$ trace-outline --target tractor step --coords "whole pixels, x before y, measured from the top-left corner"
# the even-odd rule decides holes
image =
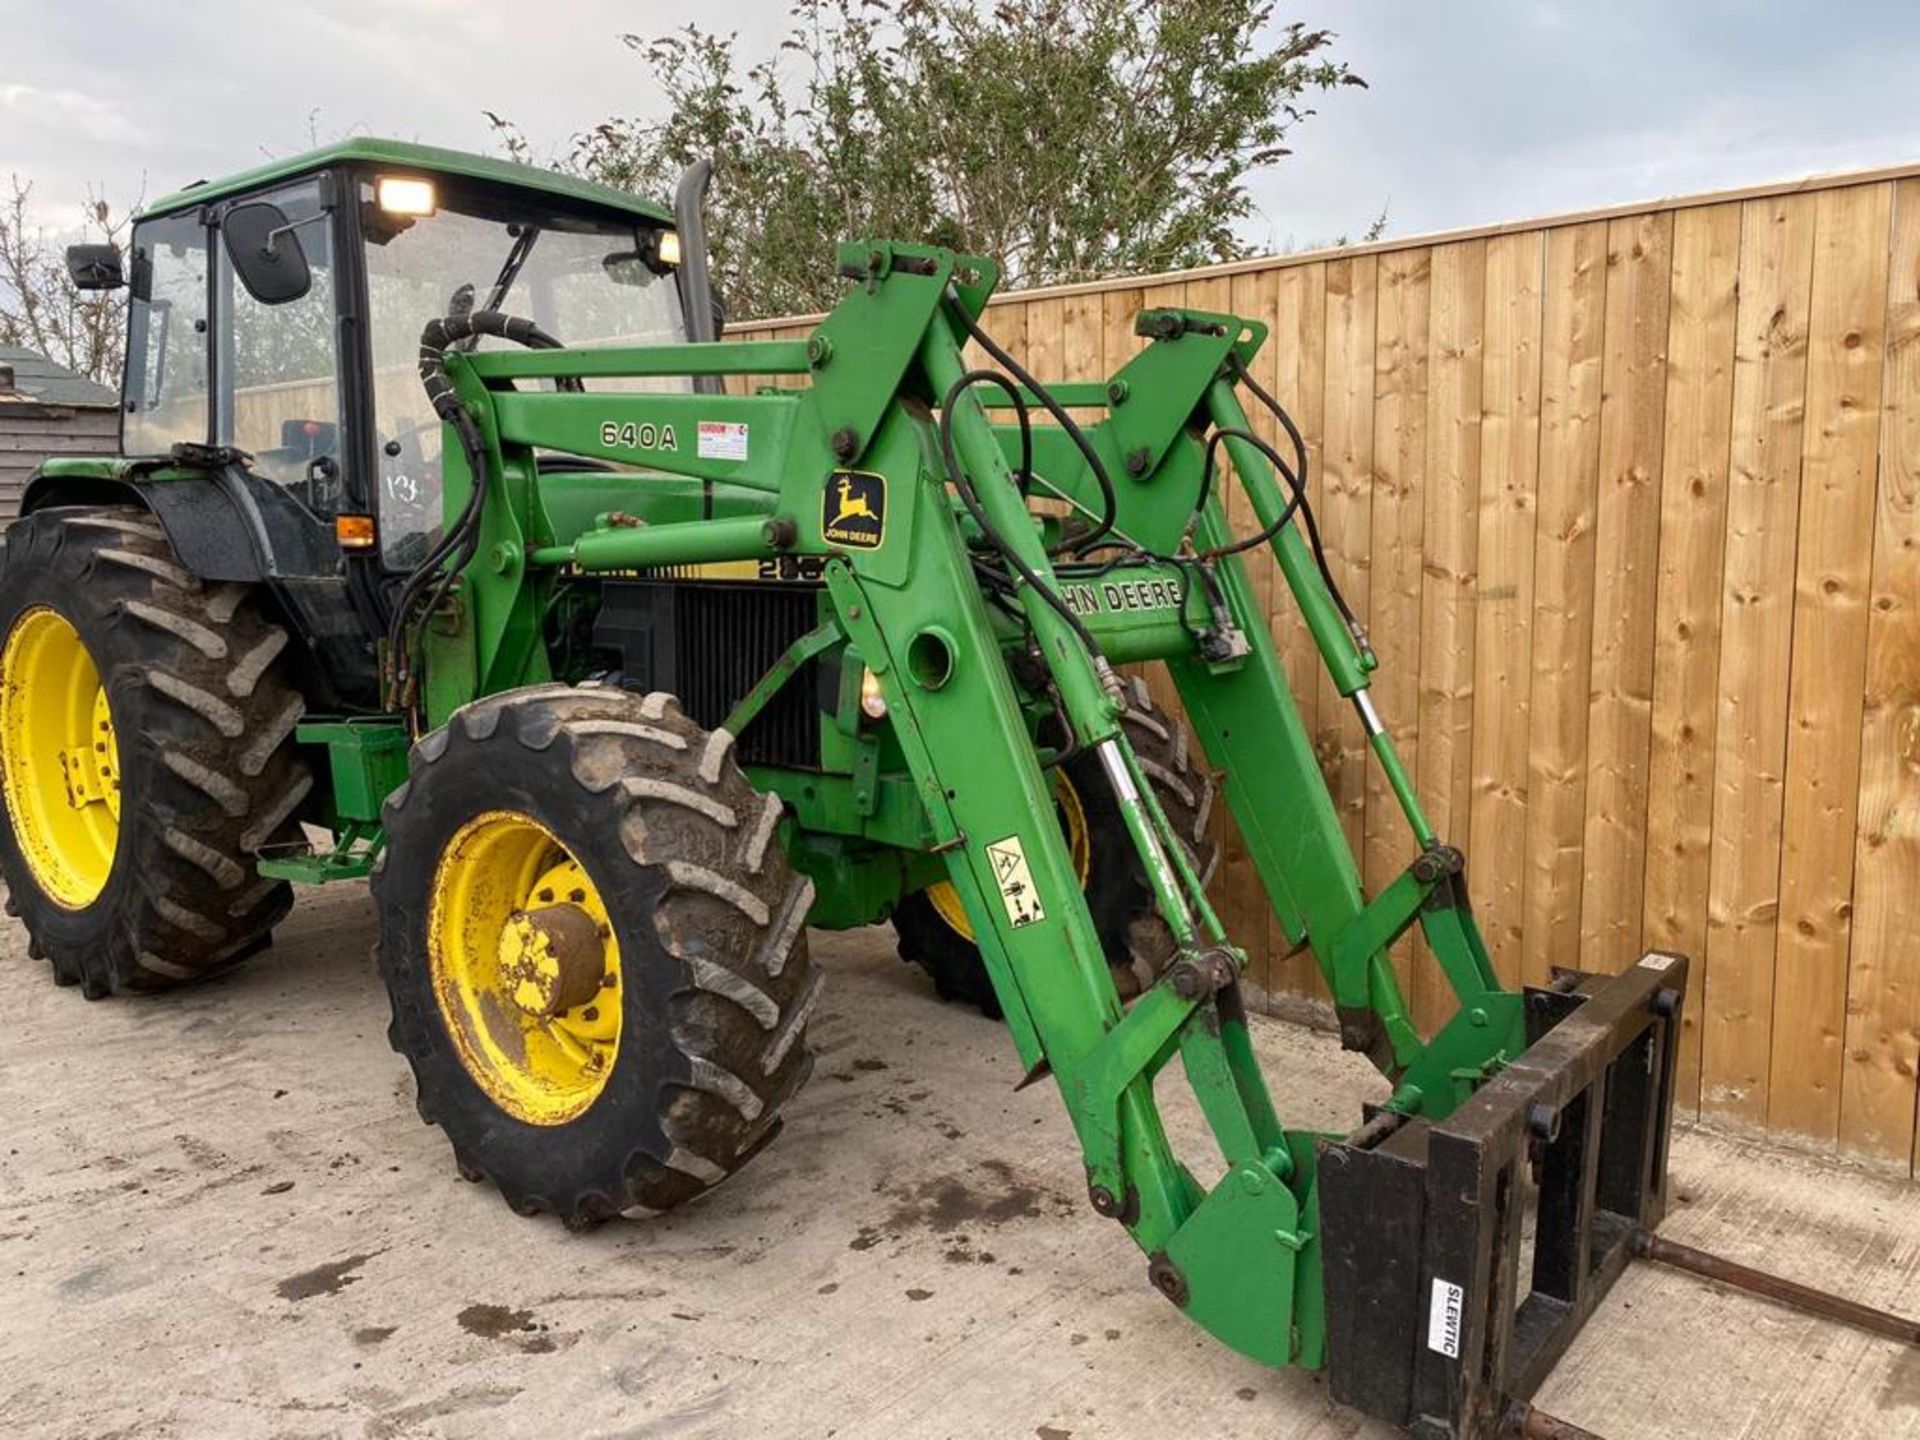
[[[1529,1420],[1558,1424],[1525,1404],[1665,1211],[1674,1070],[1687,965],[1683,957],[1652,953],[1620,977],[1565,975],[1551,988],[1527,991],[1528,1049],[1447,1118],[1436,1122],[1382,1111],[1344,1141],[1324,1143],[1318,1167],[1331,1385],[1333,1398],[1403,1426],[1421,1440],[1490,1440]]]

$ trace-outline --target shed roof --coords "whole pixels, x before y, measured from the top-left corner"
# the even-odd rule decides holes
[[[115,390],[82,376],[35,351],[19,346],[0,344],[0,366],[10,366],[14,376],[14,388],[19,398],[43,404],[88,408],[115,408],[119,402]]]

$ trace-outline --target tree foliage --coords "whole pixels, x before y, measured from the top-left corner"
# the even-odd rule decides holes
[[[118,388],[124,351],[125,291],[86,292],[75,288],[65,266],[64,247],[70,241],[125,243],[130,216],[96,195],[84,207],[79,232],[54,237],[29,217],[32,187],[16,175],[10,177],[10,193],[0,201],[0,343],[29,347],[79,374]]]
[[[1331,32],[1276,21],[1270,0],[1002,0],[986,9],[972,0],[794,0],[791,31],[774,56],[747,62],[735,37],[690,26],[665,37],[624,36],[651,72],[667,104],[666,119],[612,117],[577,135],[563,165],[609,184],[661,196],[690,160],[712,155],[718,168],[709,210],[717,282],[737,316],[824,309],[836,297],[831,260],[839,240],[866,237],[932,241],[1000,259],[1012,284],[1033,285],[1177,268],[1243,256],[1239,225],[1255,212],[1246,180],[1288,153],[1287,140],[1316,91],[1365,83],[1330,56]],[[510,154],[529,159],[526,143],[510,122],[492,117]]]

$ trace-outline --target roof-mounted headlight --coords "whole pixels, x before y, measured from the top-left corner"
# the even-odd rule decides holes
[[[380,210],[388,214],[415,217],[432,216],[436,211],[436,192],[432,181],[416,177],[382,176],[375,180],[375,203]]]

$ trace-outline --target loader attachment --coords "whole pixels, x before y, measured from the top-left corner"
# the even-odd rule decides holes
[[[1512,1432],[1516,1416],[1633,1256],[1635,1235],[1658,1225],[1665,1211],[1669,1123],[1687,961],[1656,952],[1619,977],[1566,976],[1553,988],[1527,992],[1529,1048],[1463,1105],[1438,1123],[1383,1110],[1346,1140],[1323,1144],[1319,1165],[1330,1385],[1334,1398],[1406,1427],[1420,1440],[1476,1440]]]
[[[525,666],[529,587],[498,578],[521,561],[558,583],[711,562],[818,567],[816,624],[738,707],[763,704],[813,656],[833,655],[842,680],[827,701],[833,724],[862,757],[843,781],[827,766],[774,776],[797,827],[912,848],[916,874],[941,873],[961,906],[1026,1080],[1056,1083],[1083,1154],[1089,1206],[1139,1245],[1150,1283],[1193,1322],[1260,1363],[1328,1368],[1334,1397],[1436,1440],[1576,1432],[1530,1407],[1529,1398],[1632,1257],[1682,1260],[1649,1238],[1662,1216],[1685,959],[1652,954],[1618,978],[1571,976],[1523,995],[1503,983],[1471,912],[1464,854],[1437,832],[1369,691],[1380,660],[1340,590],[1312,515],[1308,441],[1250,368],[1269,334],[1258,320],[1184,309],[1140,313],[1141,350],[1103,384],[1050,385],[1027,372],[983,325],[998,268],[987,258],[879,242],[842,247],[838,264],[854,287],[807,341],[443,356],[450,410],[481,415],[488,445],[449,470],[448,495],[492,486],[469,578],[472,636],[427,631],[424,645],[466,647],[428,670],[428,712],[452,712],[464,693],[435,694],[435,672],[483,676],[488,690],[546,679]],[[1249,956],[1219,912],[1127,731],[1141,728],[1119,665],[1164,662],[1206,766],[1215,771],[1280,938],[1318,963],[1347,1049],[1366,1054],[1393,1086],[1387,1102],[1346,1138],[1288,1127],[1256,1059],[1242,989]],[[1266,551],[1332,686],[1346,700],[1405,824],[1405,868],[1369,895],[1243,555]],[[1054,767],[1091,756],[1172,952],[1138,994],[1122,998],[1055,805]],[[557,512],[576,476],[541,476],[537,450],[630,463],[621,436],[692,437],[711,430],[739,437],[721,450],[663,439],[647,463],[757,502],[735,514],[654,522],[576,502],[572,526],[516,511],[507,476],[532,477]],[[534,392],[515,381],[670,375],[805,379],[757,394]],[[1414,929],[1456,1003],[1451,1019],[1428,1035],[1407,1007],[1391,948]],[[1155,1093],[1177,1060],[1216,1154],[1191,1167]]]

